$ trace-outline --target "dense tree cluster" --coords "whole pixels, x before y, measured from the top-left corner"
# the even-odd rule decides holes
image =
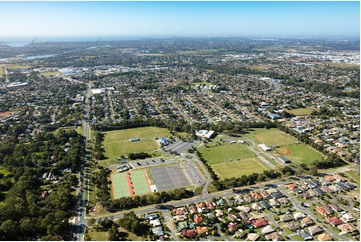
[[[77,182],[75,177],[70,173],[63,175],[63,169],[68,168],[74,171],[78,170],[81,162],[81,158],[84,153],[84,149],[83,138],[74,131],[60,131],[58,134],[42,133],[35,137],[32,143],[15,143],[10,140],[4,143],[0,147],[0,166],[4,169],[8,170],[9,174],[5,175],[1,174],[0,191],[0,240],[34,240],[38,239],[47,240],[71,240],[69,219],[72,214],[72,208],[75,204],[75,197],[72,195],[73,187]],[[51,174],[56,177],[58,185],[53,184],[53,181],[42,178],[44,173]],[[44,188],[47,193],[43,197]],[[68,148],[67,153],[63,150]]]

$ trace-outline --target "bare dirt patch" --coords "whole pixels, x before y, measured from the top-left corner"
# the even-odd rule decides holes
[[[290,149],[286,147],[283,147],[278,149],[278,153],[284,156],[286,155],[290,155],[292,153]]]

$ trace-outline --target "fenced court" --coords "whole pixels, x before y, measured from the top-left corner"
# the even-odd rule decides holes
[[[140,170],[138,171],[133,171],[128,173],[130,173],[131,183],[133,189],[133,193],[134,195],[138,195],[143,194],[151,192],[150,191],[149,185],[147,179],[145,175],[145,171],[144,170]]]
[[[137,170],[139,171],[134,171],[115,174],[111,174],[112,186],[112,195],[113,199],[117,199],[122,197],[126,197],[138,195],[147,193],[151,192],[146,174],[144,170]]]
[[[111,174],[112,186],[112,193],[113,199],[118,199],[118,198],[131,196],[130,188],[128,183],[127,174],[125,173],[121,173],[117,174]]]

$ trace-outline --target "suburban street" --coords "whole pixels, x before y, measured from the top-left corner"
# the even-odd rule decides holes
[[[78,241],[82,241],[86,227],[86,220],[85,216],[86,212],[86,189],[85,189],[89,184],[88,179],[85,175],[85,166],[82,166],[82,171],[81,169],[80,175],[84,175],[79,179],[78,201],[78,205],[77,203],[75,210],[76,216],[74,221],[73,236],[73,240]],[[90,108],[89,101],[91,94],[91,85],[89,82],[86,95],[87,97],[85,103],[86,107],[84,117],[85,115],[84,124],[85,149],[88,152],[89,138],[89,114]],[[86,162],[86,157],[84,159]]]

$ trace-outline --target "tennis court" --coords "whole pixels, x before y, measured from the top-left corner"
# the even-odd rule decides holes
[[[128,182],[127,174],[125,173],[121,173],[117,174],[111,174],[112,186],[112,191],[113,199],[118,199],[118,198],[131,196],[130,188]]]
[[[138,171],[134,171],[130,172],[131,183],[133,188],[134,194],[137,195],[143,194],[151,192],[147,179],[145,175],[145,171],[144,170],[140,170]]]

